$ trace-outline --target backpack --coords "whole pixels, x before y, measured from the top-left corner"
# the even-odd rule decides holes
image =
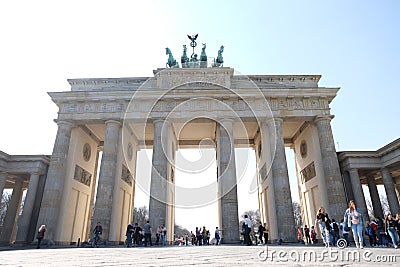
[[[365,233],[370,236],[372,236],[372,228],[373,227],[369,226],[365,229]]]
[[[333,228],[334,232],[339,232],[339,228],[336,222],[333,223]]]

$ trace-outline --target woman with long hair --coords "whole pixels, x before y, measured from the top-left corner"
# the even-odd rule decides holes
[[[396,229],[397,225],[397,221],[393,218],[392,214],[389,213],[386,218],[385,221],[385,230],[386,234],[389,234],[390,238],[391,236],[393,246],[396,250],[398,247],[397,242],[398,244],[398,235]]]
[[[323,238],[323,241],[325,245],[325,247],[329,247],[330,239],[330,220],[328,215],[323,207],[321,207],[318,211],[316,217],[316,224],[318,223],[319,225],[321,234]]]
[[[356,202],[354,200],[350,200],[349,204],[349,208],[345,211],[344,218],[344,226],[348,226],[352,231],[356,247],[363,248],[364,241],[363,238],[363,227],[365,223],[361,210],[361,209],[356,206]]]

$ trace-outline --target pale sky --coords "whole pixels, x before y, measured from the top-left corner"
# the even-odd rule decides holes
[[[53,121],[57,116],[57,108],[46,92],[70,90],[67,78],[151,77],[153,69],[166,66],[165,47],[170,47],[176,59],[180,57],[182,45],[188,43],[187,34],[199,34],[198,43],[207,43],[207,55],[215,58],[220,45],[225,45],[224,65],[234,68],[244,74],[322,74],[320,86],[342,87],[331,106],[335,118],[331,123],[338,150],[374,150],[399,137],[400,130],[398,102],[400,98],[398,79],[400,75],[400,1],[296,1],[187,1],[37,1],[0,1],[0,44],[1,106],[0,150],[10,154],[51,154],[57,128]],[[177,212],[177,222],[189,228],[199,224],[214,227],[216,220],[216,209],[209,207],[203,211]],[[254,195],[246,195],[246,186],[238,186],[245,191],[239,193],[239,214],[245,210],[258,208]],[[287,154],[289,168],[293,174],[294,165],[292,155]],[[146,201],[138,199],[136,206],[147,205]]]

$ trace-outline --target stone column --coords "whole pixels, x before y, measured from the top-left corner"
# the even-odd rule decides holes
[[[268,123],[270,123],[270,127],[274,128],[275,126],[272,119],[269,121],[266,119],[261,121],[260,129],[261,135],[261,152],[259,174],[261,178],[261,181],[266,180],[266,185],[268,189],[268,194],[265,190],[264,203],[264,209],[267,213],[265,215],[267,219],[268,223],[269,231],[269,239],[272,242],[276,242],[279,240],[278,231],[278,226],[274,190],[273,191],[274,185],[271,170],[272,160],[275,149],[275,131],[270,131]]]
[[[121,123],[113,120],[109,120],[105,122],[106,126],[106,130],[103,151],[100,169],[98,185],[95,205],[92,223],[91,234],[99,221],[103,227],[102,239],[108,241],[110,233],[110,225],[112,214],[113,199],[114,185],[116,176],[118,148],[119,139],[121,127]]]
[[[373,208],[373,212],[375,217],[383,218],[383,211],[379,195],[373,174],[367,174],[367,179],[370,195]]]
[[[315,123],[317,128],[319,140],[321,154],[324,173],[326,183],[327,187],[329,207],[326,208],[331,218],[342,218],[344,212],[347,207],[346,202],[346,198],[343,183],[341,176],[339,165],[335,148],[330,122],[333,116],[324,115],[326,116],[316,116]]]
[[[39,182],[39,174],[35,173],[31,173],[28,188],[24,203],[22,215],[18,221],[18,230],[16,240],[16,242],[21,243],[26,243],[29,230],[32,213],[35,202],[37,190]]]
[[[384,186],[389,204],[391,214],[395,214],[400,213],[400,210],[399,201],[397,197],[394,185],[393,179],[388,169],[387,168],[383,168],[381,169],[383,184],[384,182]]]
[[[4,222],[0,236],[0,244],[7,245],[11,243],[12,241],[13,234],[16,224],[17,217],[19,210],[22,197],[23,190],[22,186],[23,182],[20,178],[16,178],[12,194]]]
[[[154,136],[153,149],[152,162],[151,177],[150,192],[149,215],[150,223],[155,230],[158,225],[164,224],[167,228],[166,221],[167,223],[167,194],[168,162],[166,153],[168,145],[168,132],[169,122],[160,119],[154,121]]]
[[[363,214],[365,220],[368,221],[369,219],[366,202],[365,199],[360,179],[358,172],[358,169],[350,169],[349,171],[352,188],[356,204],[361,210]],[[344,211],[343,209],[342,216],[343,218]],[[334,218],[338,218],[340,217],[336,217]]]
[[[278,225],[278,238],[282,239],[285,242],[292,242],[296,241],[296,233],[294,215],[290,187],[287,165],[282,127],[283,120],[279,118],[275,118],[269,121],[268,126],[270,132],[270,136],[275,137],[275,140],[271,140],[272,147],[271,152],[276,151],[272,158],[272,169],[273,187],[275,198],[276,213]],[[272,149],[274,145],[276,149]]]
[[[222,233],[222,243],[239,243],[240,238],[239,235],[239,220],[238,211],[237,188],[236,168],[235,159],[234,145],[233,124],[233,120],[226,119],[219,121],[218,130],[217,148],[218,168],[218,188],[220,220]]]
[[[58,121],[58,130],[48,171],[38,220],[36,230],[41,224],[46,224],[46,239],[53,240],[55,237],[60,208],[61,198],[63,194],[65,175],[66,175],[66,171],[70,140],[73,124],[66,121]]]
[[[349,173],[345,171],[342,175],[343,175],[343,180],[345,188],[346,196],[347,203],[350,200],[354,199],[354,195],[353,192],[350,178]]]

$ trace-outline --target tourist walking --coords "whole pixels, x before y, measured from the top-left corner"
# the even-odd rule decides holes
[[[220,239],[220,235],[218,227],[216,227],[215,233],[215,237],[216,241],[215,245],[219,245]]]
[[[192,232],[194,231],[189,232],[191,233],[191,243],[193,247],[196,243],[196,237],[194,233]]]
[[[247,214],[245,215],[244,216],[245,231],[244,236],[244,244],[247,245],[252,245],[252,240],[251,242],[250,234],[252,226],[252,223],[250,219]]]
[[[161,232],[161,226],[158,226],[156,232],[156,238],[155,245],[158,246],[159,244]]]
[[[262,223],[260,222],[257,233],[258,233],[258,238],[261,245],[263,242],[264,227]],[[257,241],[256,244],[258,243]]]
[[[330,239],[330,220],[328,215],[323,207],[321,207],[318,211],[316,217],[316,224],[319,224],[321,234],[323,237],[323,241],[325,245],[325,247],[329,247]]]
[[[195,231],[196,233],[196,245],[201,246],[202,244],[202,238],[200,230],[197,226]]]
[[[93,243],[95,247],[99,247],[97,246],[99,245],[102,233],[102,226],[100,222],[99,221],[93,231],[94,233],[94,241]]]
[[[44,235],[46,230],[46,226],[45,225],[41,225],[38,230],[37,237],[37,241],[38,239],[37,247],[35,248],[39,249],[40,247],[40,245],[43,239],[44,239]]]
[[[387,235],[388,233],[392,240],[392,243],[395,249],[399,248],[397,244],[399,239],[398,237],[396,227],[397,229],[397,221],[393,218],[392,214],[389,213],[386,218],[385,223],[385,230]]]
[[[126,245],[127,247],[131,247],[132,245],[132,238],[134,230],[133,222],[129,223],[131,224],[128,224],[126,231]]]
[[[302,236],[301,229],[298,225],[297,230],[297,235],[298,243],[302,243]]]
[[[162,246],[166,246],[166,240],[167,230],[164,224],[162,224],[161,227],[161,238]]]
[[[201,233],[203,245],[207,245],[207,231],[205,226],[204,225]]]
[[[307,244],[311,244],[310,231],[310,230],[306,224],[304,228],[304,233],[306,240]]]
[[[353,235],[354,241],[357,248],[363,248],[364,241],[363,236],[363,231],[364,219],[362,214],[361,209],[356,206],[356,202],[354,200],[350,200],[349,204],[349,208],[345,211],[344,217],[345,227],[346,225],[351,228]]]
[[[264,233],[264,244],[267,244],[268,242],[268,238],[269,228],[267,224],[265,222],[263,227],[264,229],[263,235]]]
[[[144,226],[143,229],[144,227],[144,232],[145,242],[144,244],[146,247],[149,242],[150,246],[153,246],[151,238],[151,229],[152,229],[150,224],[149,219]]]
[[[139,223],[135,223],[133,239],[134,239],[134,244],[138,246],[140,246],[142,243],[141,233],[142,229],[138,224]]]

